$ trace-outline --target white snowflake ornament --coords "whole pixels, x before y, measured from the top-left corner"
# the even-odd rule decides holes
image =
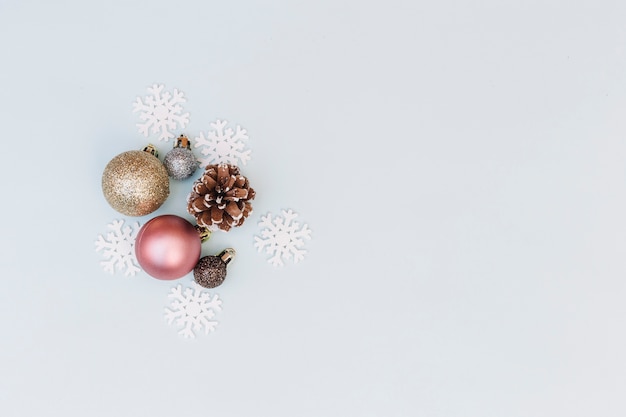
[[[277,215],[268,214],[262,217],[258,227],[264,228],[259,236],[255,236],[255,246],[259,252],[264,251],[272,256],[267,261],[275,267],[284,265],[284,260],[292,260],[296,263],[304,259],[306,253],[304,240],[311,238],[311,232],[307,224],[301,225],[295,220],[298,215],[291,210],[282,210],[282,217]]]
[[[238,125],[234,131],[231,127],[226,128],[227,121],[216,120],[214,123],[209,123],[213,130],[209,131],[206,135],[202,132],[195,139],[195,143],[194,148],[200,148],[200,152],[203,156],[200,160],[201,164],[204,165],[224,163],[236,165],[242,164],[245,165],[250,159],[251,150],[247,149],[245,142],[248,138],[247,131]]]
[[[206,335],[215,329],[219,322],[212,320],[216,313],[221,311],[221,307],[222,301],[217,294],[212,294],[201,287],[197,285],[183,289],[182,285],[179,284],[171,289],[168,297],[172,299],[170,306],[172,308],[165,308],[165,317],[169,325],[175,325],[182,328],[178,333],[187,338],[195,338],[195,332],[204,329]]]
[[[96,248],[96,252],[102,252],[102,255],[105,259],[99,263],[106,272],[113,274],[116,270],[125,270],[125,276],[133,276],[141,270],[136,259],[134,249],[135,239],[140,227],[139,223],[135,222],[130,225],[124,226],[124,220],[115,220],[107,226],[111,231],[104,236],[100,234],[95,242]]]
[[[143,123],[136,124],[140,133],[147,137],[151,134],[158,134],[158,139],[167,141],[176,136],[173,132],[176,128],[183,129],[189,122],[189,113],[182,113],[183,107],[180,105],[186,101],[183,93],[176,89],[171,94],[168,90],[164,92],[164,85],[159,85],[155,84],[147,90],[151,94],[142,98],[138,97],[133,105],[133,112],[140,112],[140,119]]]

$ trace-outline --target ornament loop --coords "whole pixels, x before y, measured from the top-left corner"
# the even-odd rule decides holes
[[[156,148],[153,144],[147,144],[142,150],[158,158],[159,154],[158,155],[158,151]]]
[[[196,225],[195,224],[196,231],[197,231],[200,238],[201,242],[202,243],[206,242],[210,237],[212,233],[210,229],[204,226]]]
[[[176,139],[176,141],[174,147],[175,148],[185,148],[191,150],[191,146],[188,137],[182,134]]]
[[[226,249],[225,249],[218,255],[227,266],[232,260],[233,260],[236,255],[236,251],[232,248],[228,248]]]

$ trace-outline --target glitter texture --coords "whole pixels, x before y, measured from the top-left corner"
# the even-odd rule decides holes
[[[226,263],[218,256],[206,256],[201,258],[194,269],[194,279],[196,283],[206,288],[213,288],[222,284],[226,278],[227,270]]]
[[[116,211],[129,216],[142,216],[151,213],[159,208],[169,196],[169,180],[167,172],[162,163],[155,156],[143,151],[136,150],[125,152],[113,158],[105,168],[102,178],[102,188],[105,199]]]
[[[198,162],[192,151],[186,148],[176,147],[168,152],[165,157],[163,163],[169,175],[176,180],[183,180],[191,176],[196,170],[198,166]]]

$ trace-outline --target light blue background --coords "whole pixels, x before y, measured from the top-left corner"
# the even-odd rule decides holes
[[[626,175],[626,4],[622,1],[271,1],[0,1],[0,117],[3,141],[0,173],[4,213],[0,238],[0,413],[4,416],[394,416],[455,417],[624,416],[626,412],[626,302]],[[186,92],[190,136],[209,129],[209,122],[221,117],[248,129],[253,159],[244,169],[258,193],[251,222],[229,234],[216,235],[203,248],[208,253],[233,244],[239,254],[219,292],[225,304],[216,333],[191,341],[180,338],[161,316],[170,284],[141,275],[132,279],[102,272],[93,241],[118,214],[106,204],[100,190],[101,171],[113,155],[148,143],[136,130],[132,102],[154,82]],[[305,262],[275,270],[252,247],[260,214],[294,208],[314,232]],[[189,183],[173,184],[172,197],[157,213],[183,214]],[[162,154],[172,145],[160,142]]]

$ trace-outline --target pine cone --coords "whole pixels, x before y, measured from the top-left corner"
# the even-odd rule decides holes
[[[207,165],[202,176],[194,182],[192,191],[188,198],[188,212],[194,216],[199,226],[205,226],[211,230],[220,229],[227,232],[232,227],[240,226],[252,211],[251,201],[255,196],[255,190],[250,187],[248,179],[240,174],[239,168],[234,165],[222,164]]]

